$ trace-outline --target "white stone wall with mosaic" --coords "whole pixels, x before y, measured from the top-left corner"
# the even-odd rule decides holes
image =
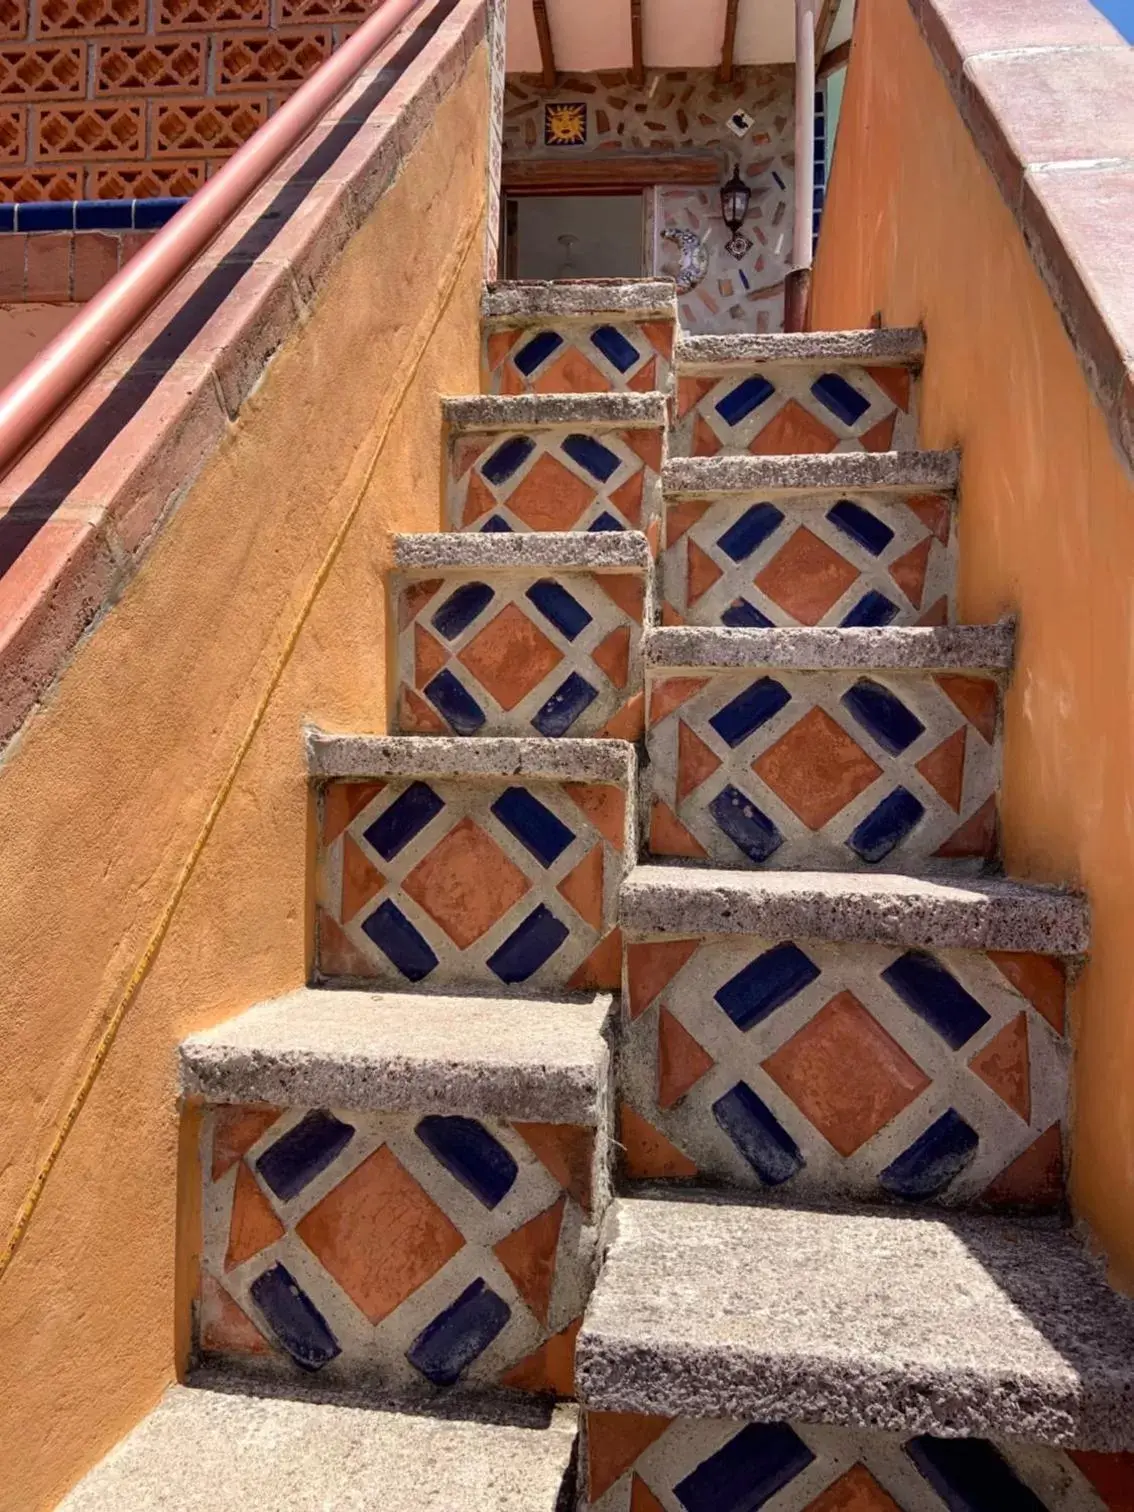
[[[721,157],[721,184],[736,164],[752,195],[742,234],[749,245],[738,260],[726,247],[731,234],[721,218],[718,186],[659,185],[652,194],[654,272],[678,279],[680,322],[688,332],[712,334],[782,330],[784,281],[791,258],[794,167],[793,132],[793,75],[790,65],[742,68],[733,84],[724,85],[711,70],[650,73],[645,88],[636,88],[620,73],[567,76],[553,96],[531,78],[513,75],[507,82],[504,117],[504,159],[610,156],[618,152],[716,151]]]

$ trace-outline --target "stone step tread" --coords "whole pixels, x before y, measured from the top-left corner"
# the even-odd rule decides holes
[[[379,1507],[388,1512],[555,1512],[561,1505],[576,1432],[572,1409],[557,1408],[545,1424],[503,1421],[497,1416],[436,1416],[351,1405],[174,1386],[156,1408],[60,1503],[60,1512],[122,1512],[161,1508],[165,1512],[196,1512],[206,1503],[212,1512],[232,1512],[287,1507],[289,1512],[323,1512],[327,1508]]]
[[[600,531],[596,532],[466,533],[447,532],[400,534],[394,537],[394,567],[403,571],[423,571],[468,569],[482,571],[531,568],[568,571],[649,571],[652,558],[646,535],[637,531]]]
[[[304,731],[309,775],[319,781],[344,781],[409,777],[460,778],[473,777],[520,778],[558,782],[609,782],[632,789],[636,775],[636,752],[629,742],[612,739],[584,739],[498,736],[472,739],[454,737],[333,734],[311,727]]]
[[[792,1419],[877,1431],[1009,1438],[1111,1451],[1134,1449],[1134,1301],[1109,1290],[1098,1267],[1070,1233],[1051,1227],[993,1219],[865,1210],[810,1211],[726,1202],[706,1194],[694,1200],[619,1199],[608,1218],[606,1258],[578,1340],[576,1379],[581,1403],[592,1410],[779,1421]]]
[[[915,672],[968,670],[1003,673],[1012,667],[1016,626],[1009,620],[993,625],[957,625],[936,627],[890,626],[878,628],[820,627],[775,627],[763,629],[737,629],[721,626],[685,626],[648,629],[643,637],[643,656],[646,669],[699,668],[709,670],[737,670],[769,667],[802,670],[885,670]]]
[[[674,350],[678,372],[695,372],[719,368],[741,368],[774,363],[816,363],[830,365],[922,366],[925,354],[925,338],[917,327],[785,333],[683,336]]]
[[[217,1027],[187,1037],[178,1048],[181,1092],[211,1101],[384,1111],[407,1110],[591,1125],[597,1124],[608,1079],[608,1051],[603,1035],[613,1000],[604,992],[545,1000],[452,993],[435,995],[304,988],[253,1007]]]
[[[671,280],[642,279],[638,280],[551,281],[509,282],[489,286],[482,295],[481,316],[484,323],[500,326],[515,326],[537,321],[599,317],[670,320],[677,319],[676,290]]]
[[[452,429],[469,431],[520,430],[573,426],[597,429],[610,428],[663,427],[667,419],[667,396],[662,393],[609,392],[605,393],[501,396],[489,395],[450,398],[442,401],[443,418]]]
[[[627,936],[749,935],[795,940],[866,941],[916,948],[989,950],[1071,956],[1083,955],[1089,945],[1089,916],[1085,897],[1073,892],[1000,879],[950,880],[896,874],[799,871],[727,871],[674,864],[635,866],[621,885],[618,920]]]
[[[763,494],[776,491],[798,492],[883,490],[951,492],[957,488],[961,456],[955,450],[877,452],[851,451],[760,456],[726,455],[705,458],[681,457],[668,461],[661,474],[665,499],[733,494]]]

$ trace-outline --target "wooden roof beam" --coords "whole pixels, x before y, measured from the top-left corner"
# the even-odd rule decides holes
[[[828,41],[838,12],[840,0],[824,0],[818,13],[815,28],[815,54],[817,59],[822,58],[826,50]]]
[[[643,0],[630,0],[631,41],[632,45],[632,63],[630,75],[630,82],[638,88],[645,85],[645,75],[642,8]]]
[[[553,90],[557,87],[558,75],[554,53],[554,49],[546,0],[531,0],[542,65],[542,82],[545,89]]]
[[[734,75],[735,48],[739,7],[739,0],[727,0],[724,35],[719,73],[719,78],[722,83],[732,82]]]

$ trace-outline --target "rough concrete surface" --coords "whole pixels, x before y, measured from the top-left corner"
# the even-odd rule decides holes
[[[776,667],[803,670],[843,670],[848,669],[921,671],[958,670],[1003,671],[1011,667],[1015,637],[1014,623],[1005,621],[998,624],[933,627],[891,626],[880,628],[777,627],[762,629],[692,626],[658,628],[646,632],[642,647],[647,668],[743,668]]]
[[[607,994],[543,1001],[513,997],[406,994],[305,988],[254,1007],[223,1024],[185,1039],[178,1050],[182,1093],[230,1103],[261,1102],[282,1106],[329,1106],[376,1111],[419,1110],[593,1125],[608,1080],[608,1052],[603,1033],[613,999]]]
[[[960,454],[954,451],[899,451],[895,452],[845,452],[754,457],[740,455],[705,458],[679,458],[668,462],[663,469],[663,489],[666,497],[704,497],[728,493],[761,494],[777,490],[796,491],[886,489],[913,492],[928,490],[951,491],[957,487]]]
[[[526,777],[533,780],[614,782],[632,789],[636,774],[636,753],[631,743],[608,739],[548,739],[537,737],[428,737],[349,734],[335,735],[308,726],[305,733],[309,775],[320,780],[401,777]]]
[[[693,1201],[619,1200],[608,1217],[608,1253],[578,1341],[577,1380],[581,1403],[595,1410],[763,1420],[793,1419],[889,1432],[1018,1437],[1032,1442],[1116,1451],[1134,1449],[1134,1301],[1108,1290],[1097,1266],[1067,1231],[995,1219],[866,1211],[798,1211],[706,1199]]]
[[[646,535],[638,531],[491,533],[421,533],[397,535],[394,539],[394,565],[402,570],[539,568],[586,571],[648,569],[652,560]]]
[[[620,894],[619,921],[629,936],[751,934],[762,937],[845,941],[864,940],[903,946],[1032,952],[1073,956],[1086,952],[1090,940],[1087,900],[1079,894],[996,879],[952,881],[902,875],[785,871],[746,872],[703,869],[682,865],[636,867],[624,881]]]
[[[575,1423],[570,1409],[556,1409],[546,1427],[424,1415],[265,1396],[239,1395],[197,1388],[172,1387],[158,1406],[61,1502],[59,1512],[233,1512],[451,1512],[563,1512]]]
[[[666,425],[666,395],[659,393],[611,392],[607,393],[500,396],[477,396],[442,400],[444,420],[453,427],[472,430],[527,430],[543,426],[648,427]]]
[[[495,284],[487,288],[482,299],[482,320],[497,325],[513,325],[535,320],[555,320],[572,317],[586,319],[600,314],[641,318],[677,319],[675,284],[667,280],[643,279],[639,280],[599,280],[574,282],[538,281]]]
[[[868,363],[872,365],[921,365],[925,355],[924,335],[919,328],[894,328],[794,333],[685,336],[675,349],[675,362],[679,372],[694,372],[720,367],[743,367],[776,363],[815,363],[827,365]]]

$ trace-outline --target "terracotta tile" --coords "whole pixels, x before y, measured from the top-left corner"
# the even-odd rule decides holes
[[[409,734],[425,734],[450,735],[451,731],[438,712],[417,693],[405,684],[399,689],[398,727],[401,732]]]
[[[664,627],[682,626],[685,622],[684,617],[667,601],[663,601],[661,611],[661,622]]]
[[[243,1105],[218,1108],[214,1115],[211,1173],[212,1181],[217,1181],[247,1152],[281,1115],[281,1110],[275,1107]]]
[[[342,854],[341,923],[347,924],[383,889],[386,880],[350,836],[346,835],[343,840]]]
[[[870,452],[884,452],[892,449],[894,431],[896,422],[896,414],[892,413],[864,432],[858,438],[864,450]]]
[[[5,104],[16,101],[53,100],[83,97],[86,88],[87,44],[76,41],[59,41],[28,46],[4,46],[0,54],[0,96]]]
[[[721,760],[684,721],[678,720],[677,800],[679,804],[719,769],[722,764]]]
[[[651,728],[700,691],[707,685],[708,678],[677,677],[654,683],[650,688],[649,724]]]
[[[697,414],[694,423],[691,456],[700,458],[713,457],[720,452],[722,444],[720,440],[701,414]]]
[[[645,589],[645,578],[639,573],[612,573],[600,572],[595,574],[594,581],[619,608],[635,623],[641,623],[643,616]]]
[[[659,426],[649,428],[631,428],[616,433],[626,446],[638,456],[646,467],[655,473],[661,473],[664,433]]]
[[[567,985],[570,990],[580,991],[603,990],[617,991],[621,983],[622,949],[621,931],[615,928],[604,937],[569,978]]]
[[[418,623],[414,628],[414,682],[420,690],[445,666],[449,659],[449,651]]]
[[[932,1083],[930,1079],[849,990],[837,995],[797,1033],[761,1064],[767,1073],[841,1155],[850,1156],[908,1106]]]
[[[574,1398],[574,1367],[576,1343],[582,1321],[580,1317],[549,1339],[535,1351],[522,1359],[501,1376],[500,1384],[505,1387],[539,1394],[552,1395],[564,1401]]]
[[[857,580],[860,574],[855,566],[803,525],[797,530],[755,578],[755,585],[801,625],[816,626],[823,617]]]
[[[151,150],[159,159],[173,157],[206,158],[231,155],[267,120],[268,104],[267,95],[259,94],[227,99],[167,100],[157,99],[153,105],[151,117]]]
[[[995,797],[990,797],[981,808],[959,827],[933,854],[941,858],[988,858],[995,854],[997,843],[997,813]]]
[[[748,449],[754,455],[821,453],[831,452],[838,443],[838,436],[796,401],[790,398],[754,438]]]
[[[544,453],[523,480],[506,498],[508,508],[533,531],[570,531],[596,495],[594,486],[584,482],[550,454]]]
[[[624,792],[611,784],[565,783],[564,791],[598,831],[617,851],[621,852],[625,846],[626,800]]]
[[[80,232],[75,235],[73,254],[73,296],[76,301],[90,300],[118,271],[119,243],[116,237],[100,232]]]
[[[1004,976],[1036,1009],[1058,1033],[1064,1034],[1066,979],[1063,963],[1058,959],[1030,953],[1013,953],[989,951],[989,958]]]
[[[514,604],[509,604],[459,652],[458,659],[504,710],[510,711],[554,670],[563,661],[563,654],[535,623]]]
[[[929,531],[943,544],[948,544],[951,530],[952,511],[948,500],[938,495],[912,496],[905,501],[906,505]]]
[[[1031,1118],[1031,1078],[1026,1014],[1021,1012],[969,1061],[970,1069],[1028,1124]]]
[[[921,607],[932,542],[929,536],[893,562],[889,568],[890,575],[915,608]]]
[[[863,1465],[856,1464],[803,1509],[803,1512],[902,1512],[898,1505]]]
[[[344,783],[332,783],[325,789],[323,801],[324,816],[322,837],[324,845],[330,845],[367,805],[383,791],[386,784],[382,782],[368,783]]]
[[[625,688],[629,676],[630,626],[621,626],[612,631],[591,654],[592,659],[614,686],[620,689]]]
[[[321,973],[326,977],[366,978],[374,975],[374,968],[368,957],[352,942],[339,925],[324,910],[318,912],[318,962]]]
[[[1053,1124],[993,1180],[982,1195],[983,1203],[996,1207],[1048,1210],[1062,1206],[1064,1198],[1062,1132],[1058,1124]]]
[[[487,338],[487,358],[489,373],[494,372],[503,360],[511,351],[518,341],[521,334],[519,329],[490,332]]]
[[[462,819],[413,869],[401,884],[404,892],[438,923],[460,949],[467,949],[528,892],[532,884],[492,838],[469,817]]]
[[[916,763],[916,769],[934,789],[943,800],[959,813],[963,795],[963,786],[967,736],[966,730],[962,727],[951,735],[930,753]]]
[[[644,732],[644,694],[640,692],[633,696],[607,723],[599,733],[604,737],[634,742],[640,739]]]
[[[624,1173],[628,1179],[661,1179],[691,1177],[698,1175],[697,1166],[657,1129],[626,1103],[620,1105],[619,1128],[619,1141],[622,1147]]]
[[[609,392],[613,385],[586,356],[573,345],[568,350],[555,360],[532,384],[533,391],[540,394],[587,393]]]
[[[661,1008],[658,1017],[657,1075],[657,1103],[660,1108],[668,1109],[678,1102],[702,1076],[716,1064],[713,1058],[667,1009]]]
[[[466,493],[461,519],[461,527],[468,527],[497,507],[496,499],[479,474],[474,472],[470,477]]]
[[[237,1171],[232,1208],[228,1244],[224,1264],[226,1272],[254,1256],[281,1238],[286,1231],[247,1166],[241,1163]]]
[[[265,1354],[271,1352],[271,1346],[249,1317],[211,1275],[204,1274],[202,1278],[200,1341],[202,1350],[230,1354]]]
[[[708,859],[708,852],[662,800],[655,798],[651,810],[649,849],[654,856],[684,857],[691,859]]]
[[[688,544],[687,558],[686,602],[688,607],[692,607],[723,575],[722,569],[691,539]]]
[[[640,329],[657,353],[667,362],[671,361],[673,353],[675,330],[674,321],[659,321],[657,322],[642,322]],[[697,379],[684,381],[696,383]]]
[[[813,708],[753,763],[753,771],[811,830],[818,831],[881,776],[883,770],[822,708]]]
[[[25,296],[28,301],[65,302],[72,298],[71,263],[73,235],[69,232],[28,235],[26,250]]]
[[[607,1492],[634,1463],[641,1454],[661,1437],[673,1419],[667,1417],[626,1413],[613,1413],[589,1411],[586,1415],[586,1450],[590,1501],[595,1502]]]
[[[917,625],[921,627],[938,627],[946,625],[949,621],[948,600],[943,596],[918,618]]]
[[[14,233],[5,233],[0,239],[0,299],[22,302],[24,297],[25,255],[28,238]]]
[[[409,584],[403,589],[399,605],[399,629],[404,629],[415,620],[425,606],[433,599],[445,580],[443,578],[416,581]]]
[[[898,366],[868,366],[863,369],[874,383],[903,411],[908,411],[912,381],[910,369]]]
[[[629,943],[626,948],[627,990],[629,1018],[634,1021],[645,1011],[697,951],[700,941],[695,939]]]
[[[664,1507],[642,1479],[635,1473],[632,1478],[629,1512],[665,1512]]]
[[[493,1252],[540,1323],[546,1325],[555,1274],[556,1256],[567,1197],[561,1197],[555,1204],[510,1234],[494,1246]]]
[[[592,1172],[595,1150],[595,1131],[587,1126],[519,1121],[513,1124],[514,1129],[525,1141],[549,1173],[589,1216],[591,1211],[592,1193]]]
[[[1107,46],[1121,41],[1119,34],[1101,13],[1091,7],[1069,6],[1062,0],[1001,0],[993,7],[984,0],[915,0],[914,10],[931,46],[949,73],[959,73],[964,60],[976,53],[1040,47]]]
[[[295,1232],[373,1325],[381,1321],[435,1274],[464,1246],[464,1237],[384,1144],[347,1176],[299,1222]]]
[[[627,390],[635,392],[652,392],[657,390],[657,358],[651,358],[649,362],[638,371],[627,383]]]
[[[1134,1453],[1105,1453],[1069,1450],[1069,1456],[1099,1494],[1109,1512],[1134,1512]]]
[[[680,376],[677,382],[677,419],[681,419],[699,404],[704,397],[716,386],[717,381],[714,377],[704,378]]]
[[[644,469],[639,469],[633,476],[610,494],[610,501],[634,529],[640,526],[644,491],[645,473]]]
[[[604,851],[601,843],[595,845],[559,885],[557,891],[592,929],[601,930],[603,922],[603,907]]]
[[[666,544],[671,546],[694,525],[698,523],[704,514],[711,506],[711,500],[682,500],[672,505],[666,505]]]

